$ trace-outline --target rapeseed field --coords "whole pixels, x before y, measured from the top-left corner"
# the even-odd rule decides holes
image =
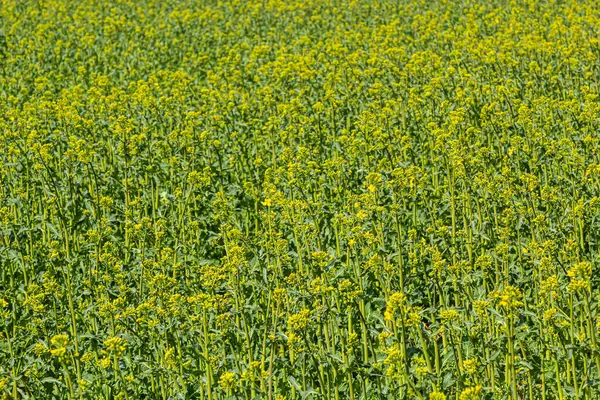
[[[355,400],[600,399],[600,144],[600,3],[590,0],[88,0],[0,0],[0,399],[178,399]]]

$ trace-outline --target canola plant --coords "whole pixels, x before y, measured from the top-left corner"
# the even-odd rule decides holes
[[[0,0],[0,399],[178,399],[355,400],[596,399],[600,394],[599,250],[600,180],[600,4],[590,0],[219,0],[31,0]]]

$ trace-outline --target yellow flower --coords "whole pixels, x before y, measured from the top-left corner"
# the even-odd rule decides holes
[[[123,338],[115,336],[116,337],[111,337],[105,340],[104,344],[106,348],[106,351],[117,356],[119,356],[123,354],[127,346],[126,342]]]
[[[463,363],[464,369],[467,374],[473,375],[476,373],[477,369],[477,360],[473,358],[469,359],[467,359],[463,361]]]
[[[305,309],[298,313],[291,315],[288,319],[288,323],[292,331],[297,331],[305,329],[308,324],[310,320],[310,316],[311,310]]]
[[[51,344],[54,348],[50,350],[50,354],[54,357],[61,358],[65,356],[67,351],[67,346],[69,342],[69,338],[68,334],[59,334],[54,336],[50,339]]]
[[[440,319],[445,323],[451,323],[460,319],[460,315],[457,310],[451,309],[444,309],[446,310],[441,310],[439,313]]]
[[[232,389],[236,387],[237,386],[236,373],[234,372],[228,371],[221,375],[219,379],[219,387],[224,390],[228,389]]]
[[[111,363],[112,362],[110,357],[103,357],[98,360],[99,366],[104,369],[106,369],[110,367]]]
[[[415,326],[422,320],[419,313],[421,308],[410,306],[404,293],[396,292],[391,295],[386,304],[386,308],[384,314],[384,319],[387,321],[395,321],[398,317],[401,323],[407,326]]]
[[[481,399],[481,391],[482,387],[479,385],[477,386],[468,388],[462,391],[459,398],[461,400],[477,400]]]
[[[584,291],[589,291],[591,287],[592,265],[590,262],[585,262],[585,261],[573,265],[569,270],[567,274],[570,279],[570,282],[568,286],[569,291],[575,292]]]
[[[491,297],[497,301],[499,306],[509,312],[513,312],[524,304],[520,300],[523,296],[520,290],[513,286],[507,285],[500,291],[495,291],[491,293]]]
[[[66,353],[66,348],[64,347],[58,347],[60,348],[52,349],[51,348],[50,353],[53,357],[62,358]]]
[[[434,392],[430,393],[429,398],[429,400],[446,400],[447,398],[445,394],[435,391],[437,392]]]

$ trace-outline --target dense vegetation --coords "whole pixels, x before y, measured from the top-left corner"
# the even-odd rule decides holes
[[[549,399],[591,399],[600,396],[599,351],[600,129],[600,4],[590,0],[355,0],[169,1],[157,0],[0,0],[0,399],[351,399]]]

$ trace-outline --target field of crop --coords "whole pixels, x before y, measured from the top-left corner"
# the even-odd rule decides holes
[[[0,0],[0,399],[176,399],[355,400],[596,399],[600,397],[600,145],[600,5],[596,1],[570,0],[205,0]]]

